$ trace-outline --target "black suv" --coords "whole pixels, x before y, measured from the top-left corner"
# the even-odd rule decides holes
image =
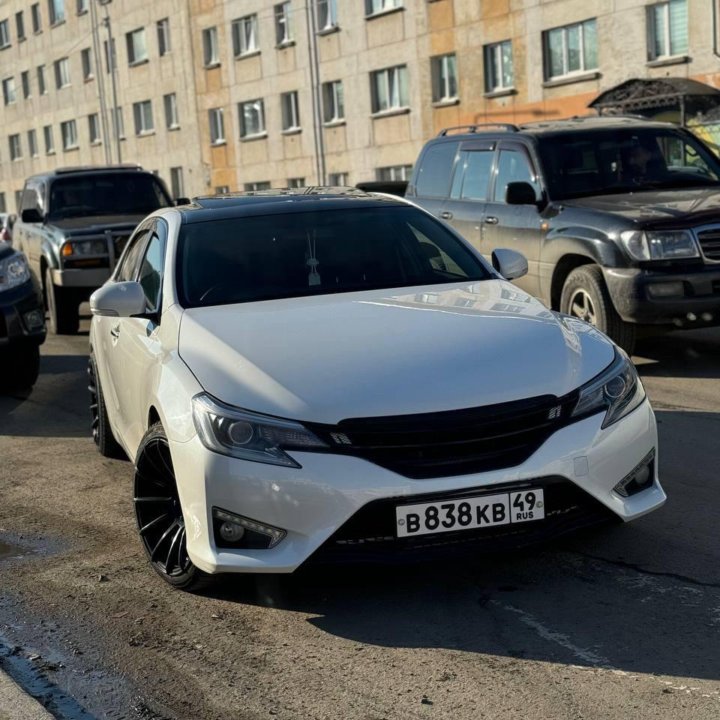
[[[497,246],[519,250],[528,258],[529,274],[516,283],[541,299],[550,307],[593,323],[628,351],[632,351],[639,326],[690,328],[720,324],[720,160],[691,132],[673,125],[633,118],[590,117],[524,125],[480,125],[446,129],[424,146],[407,189],[407,197],[452,225],[487,257]]]
[[[50,330],[55,333],[70,334],[78,331],[78,305],[108,279],[130,235],[141,220],[156,209],[174,204],[165,186],[155,175],[135,165],[117,166],[65,168],[27,178],[23,192],[19,218],[14,227],[13,242],[27,257],[36,282],[42,287],[48,312]]]

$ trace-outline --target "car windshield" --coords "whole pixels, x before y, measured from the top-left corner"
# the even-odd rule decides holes
[[[492,276],[480,260],[442,224],[415,208],[400,206],[371,207],[288,213],[215,220],[184,225],[180,232],[177,276],[181,303],[186,307],[217,305],[363,290],[482,280]]]
[[[669,128],[624,128],[609,130],[565,133],[540,137],[539,150],[550,195],[553,200],[558,200],[600,195],[661,189],[712,186],[720,186],[720,161],[690,134]]]
[[[97,174],[61,178],[54,181],[50,189],[49,219],[54,220],[93,215],[146,215],[159,208],[173,205],[159,182],[151,174],[124,172],[120,173]]]

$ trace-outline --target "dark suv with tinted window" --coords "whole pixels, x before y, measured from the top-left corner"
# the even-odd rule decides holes
[[[26,179],[19,216],[13,232],[14,245],[23,251],[28,259],[31,271],[42,288],[48,312],[50,332],[69,334],[78,330],[78,305],[108,279],[129,237],[139,222],[153,211],[173,204],[165,186],[154,174],[134,165],[121,166],[81,167],[60,169]]]
[[[631,118],[603,118],[591,117],[524,125],[480,125],[444,130],[424,146],[407,189],[407,197],[455,227],[487,257],[497,246],[520,250],[528,259],[530,273],[516,283],[555,309],[593,323],[627,350],[632,350],[639,326],[690,328],[720,324],[720,160],[690,132],[674,125]]]

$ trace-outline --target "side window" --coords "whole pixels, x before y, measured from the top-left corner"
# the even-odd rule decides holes
[[[27,182],[22,193],[21,206],[20,211],[38,208],[42,213],[42,204],[38,205],[38,192],[39,188],[35,182]]]
[[[134,280],[136,276],[137,267],[148,233],[146,229],[135,234],[128,244],[120,260],[120,264],[116,272],[115,280],[120,282]]]
[[[150,237],[145,254],[140,268],[140,272],[138,280],[143,288],[147,301],[148,311],[155,311],[159,310],[162,284],[164,257],[164,243],[158,234],[153,233]]]
[[[527,157],[524,153],[518,150],[502,149],[500,152],[495,183],[494,202],[505,202],[505,196],[507,185],[511,182],[526,182],[532,185],[535,189],[537,195],[537,183]]]
[[[448,194],[454,161],[458,145],[458,142],[440,142],[428,148],[423,157],[420,165],[416,187],[416,195],[423,197],[435,197],[446,198]]]
[[[455,176],[452,193],[453,199],[481,200],[486,201],[494,153],[491,149],[481,151],[470,151],[462,153]]]

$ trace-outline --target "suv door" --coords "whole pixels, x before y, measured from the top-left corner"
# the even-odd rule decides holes
[[[440,141],[429,144],[419,159],[416,173],[406,195],[429,212],[441,219],[448,219],[446,208],[459,143],[455,141]]]
[[[14,240],[15,244],[25,253],[31,268],[38,281],[42,281],[40,269],[42,250],[42,240],[46,233],[42,225],[22,222],[22,212],[27,209],[37,209],[43,216],[45,212],[44,193],[45,184],[38,180],[28,180],[22,192],[21,206],[19,210],[20,221],[18,222]]]
[[[540,293],[539,266],[542,233],[541,227],[542,221],[538,207],[531,205],[508,205],[505,201],[505,192],[509,182],[528,182],[535,188],[537,199],[541,198],[541,190],[537,171],[525,145],[516,141],[500,141],[492,182],[491,195],[485,209],[482,224],[481,251],[488,259],[495,248],[502,247],[514,249],[524,254],[528,261],[529,272],[526,276],[514,282],[527,292],[536,296]]]

